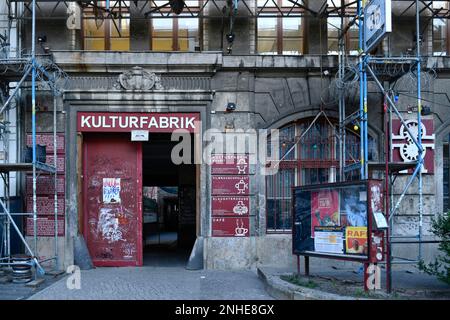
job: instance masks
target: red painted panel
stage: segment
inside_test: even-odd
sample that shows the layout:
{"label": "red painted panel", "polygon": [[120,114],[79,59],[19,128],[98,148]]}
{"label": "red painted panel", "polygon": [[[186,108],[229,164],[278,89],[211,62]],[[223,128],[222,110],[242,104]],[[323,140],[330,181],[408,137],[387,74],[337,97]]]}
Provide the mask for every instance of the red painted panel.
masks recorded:
{"label": "red painted panel", "polygon": [[[38,195],[50,195],[54,193],[54,179],[53,175],[42,174],[38,176],[36,186]],[[64,175],[57,175],[57,193],[64,193],[65,189],[64,179]],[[27,195],[32,195],[32,175],[27,174],[26,179],[26,189]]]}
{"label": "red painted panel", "polygon": [[177,129],[185,129],[191,132],[197,132],[200,125],[198,122],[200,118],[199,113],[121,113],[105,112],[101,113],[87,112],[77,112],[77,130],[80,132],[130,132],[133,130],[147,130],[150,132],[172,132]]}
{"label": "red painted panel", "polygon": [[[119,134],[101,134],[101,135],[84,136],[84,194],[83,198],[84,204],[84,234],[94,265],[99,266],[131,266],[142,265],[142,149],[141,143],[131,142],[129,135]],[[112,181],[107,179],[121,179]]]}
{"label": "red painted panel", "polygon": [[249,173],[249,155],[236,155],[234,154],[230,155],[220,154],[212,155],[212,159],[211,165],[212,163],[211,174],[231,174],[236,175],[240,174],[245,175]]}
{"label": "red painted panel", "polygon": [[[64,173],[65,169],[65,157],[60,155],[58,156],[57,157],[57,172],[60,173]],[[46,160],[46,164],[51,165],[49,166],[54,166],[54,156],[52,155],[48,155],[47,153]]]}
{"label": "red painted panel", "polygon": [[250,202],[248,196],[212,196],[212,216],[228,216],[232,215],[244,216],[249,214],[250,208]]}
{"label": "red painted panel", "polygon": [[[54,233],[55,223],[54,225],[55,220],[53,216],[48,216],[46,217],[38,217],[37,222],[37,235],[40,236],[47,237],[54,236],[55,232]],[[26,222],[26,232],[27,236],[33,236],[34,232],[33,227],[34,229],[33,218],[31,217],[27,217]],[[58,236],[64,236],[65,231],[64,228],[64,217],[58,217]]]}
{"label": "red painted panel", "polygon": [[212,236],[219,237],[249,237],[249,217],[212,217]]}
{"label": "red painted panel", "polygon": [[[41,145],[45,145],[47,154],[53,154],[54,150],[54,145],[53,134],[45,134],[41,133],[43,134],[36,134],[36,143]],[[62,134],[57,134],[57,153],[64,153],[65,151],[64,139],[64,135]],[[27,146],[31,146],[32,142],[32,136],[31,134],[27,134]]]}
{"label": "red painted panel", "polygon": [[[48,196],[37,195],[37,211],[39,215],[54,215],[54,195]],[[63,215],[65,210],[65,202],[64,195],[58,195],[58,202],[57,200],[58,205],[57,210],[58,208],[58,215]],[[31,194],[27,196],[26,208],[27,212],[33,212],[33,199]]]}
{"label": "red painted panel", "polygon": [[212,195],[249,195],[249,176],[212,176]]}

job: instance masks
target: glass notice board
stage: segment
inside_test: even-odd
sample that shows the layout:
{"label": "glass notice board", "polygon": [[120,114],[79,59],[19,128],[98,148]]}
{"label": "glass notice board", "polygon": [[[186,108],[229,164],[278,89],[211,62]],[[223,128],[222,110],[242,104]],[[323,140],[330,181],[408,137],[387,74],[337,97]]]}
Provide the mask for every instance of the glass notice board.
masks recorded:
{"label": "glass notice board", "polygon": [[293,188],[293,254],[314,253],[364,258],[368,256],[370,247],[369,243],[370,239],[369,232],[372,228],[372,212],[382,212],[383,204],[381,182],[374,180],[347,183],[338,183],[299,187]]}

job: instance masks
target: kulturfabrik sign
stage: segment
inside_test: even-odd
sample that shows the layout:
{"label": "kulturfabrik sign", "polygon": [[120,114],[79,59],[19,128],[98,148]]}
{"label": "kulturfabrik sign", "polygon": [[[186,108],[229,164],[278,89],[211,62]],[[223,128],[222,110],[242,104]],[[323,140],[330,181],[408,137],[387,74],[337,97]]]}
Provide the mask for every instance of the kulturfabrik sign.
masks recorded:
{"label": "kulturfabrik sign", "polygon": [[134,130],[146,130],[150,132],[172,132],[178,129],[183,129],[192,132],[196,132],[198,128],[200,119],[199,114],[195,113],[107,113],[77,112],[77,130],[80,132],[130,132]]}

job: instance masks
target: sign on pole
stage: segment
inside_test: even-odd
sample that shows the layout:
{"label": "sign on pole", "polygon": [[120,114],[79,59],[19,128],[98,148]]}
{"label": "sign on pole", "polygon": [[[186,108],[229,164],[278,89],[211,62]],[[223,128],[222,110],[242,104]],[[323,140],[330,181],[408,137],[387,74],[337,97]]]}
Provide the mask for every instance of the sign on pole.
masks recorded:
{"label": "sign on pole", "polygon": [[379,43],[384,38],[386,34],[392,32],[392,21],[391,4],[391,0],[370,0],[364,8],[364,43],[363,48],[365,52],[369,52],[376,47]]}

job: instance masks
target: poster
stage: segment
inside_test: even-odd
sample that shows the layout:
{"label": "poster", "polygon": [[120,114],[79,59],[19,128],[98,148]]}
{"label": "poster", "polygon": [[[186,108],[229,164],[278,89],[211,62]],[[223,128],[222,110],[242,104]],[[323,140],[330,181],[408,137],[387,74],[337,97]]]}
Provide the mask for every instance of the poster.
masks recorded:
{"label": "poster", "polygon": [[120,195],[120,189],[121,191],[120,182],[121,178],[103,178],[103,203],[107,204],[112,203],[119,203],[121,202]]}
{"label": "poster", "polygon": [[339,227],[315,227],[314,251],[319,252],[342,254],[344,250],[343,245],[344,240],[344,236],[343,229]]}
{"label": "poster", "polygon": [[361,227],[367,227],[367,193],[366,189],[359,186],[350,186],[341,191],[341,196],[340,207],[342,215],[341,218],[342,226]]}
{"label": "poster", "polygon": [[354,227],[348,226],[345,231],[346,249],[346,254],[357,254],[366,255],[368,254],[367,235],[367,227]]}
{"label": "poster", "polygon": [[317,191],[311,192],[311,237],[314,238],[314,233],[315,227],[320,226],[340,226],[339,202],[338,191],[330,190],[323,190],[321,191]]}

